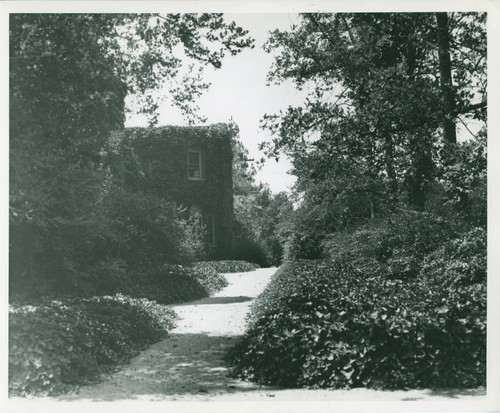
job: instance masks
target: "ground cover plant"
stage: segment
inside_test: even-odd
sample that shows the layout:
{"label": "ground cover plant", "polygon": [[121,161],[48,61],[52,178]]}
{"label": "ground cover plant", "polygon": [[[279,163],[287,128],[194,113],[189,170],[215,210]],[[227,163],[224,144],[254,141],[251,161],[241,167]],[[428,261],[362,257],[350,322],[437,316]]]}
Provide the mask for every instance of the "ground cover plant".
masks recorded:
{"label": "ground cover plant", "polygon": [[228,281],[208,263],[197,263],[190,266],[172,265],[166,264],[156,270],[132,276],[123,273],[120,277],[112,273],[104,279],[95,280],[82,290],[87,296],[91,291],[114,295],[75,298],[66,296],[57,298],[43,297],[36,299],[12,296],[9,317],[9,391],[11,395],[23,396],[30,395],[52,395],[67,391],[74,387],[97,379],[102,372],[109,371],[118,364],[125,363],[142,350],[165,337],[174,325],[176,314],[163,304],[191,301],[208,296],[226,286]]}
{"label": "ground cover plant", "polygon": [[258,264],[248,262],[240,260],[220,260],[216,261],[206,261],[197,263],[196,266],[202,265],[213,268],[216,271],[220,273],[246,272],[252,271],[260,267]]}
{"label": "ground cover plant", "polygon": [[325,239],[320,245],[322,257],[351,264],[354,268],[364,272],[377,272],[391,278],[406,279],[415,277],[419,272],[425,257],[432,252],[440,248],[447,242],[457,236],[461,231],[459,226],[440,216],[431,213],[402,209],[370,221],[349,231],[338,231],[325,235]]}
{"label": "ground cover plant", "polygon": [[184,266],[165,264],[159,269],[147,273],[140,277],[134,278],[137,283],[133,288],[127,290],[127,293],[135,297],[143,297],[154,300],[163,304],[170,304],[191,301],[209,296],[227,285],[227,280],[220,274],[211,267],[196,263],[188,266]]}
{"label": "ground cover plant", "polygon": [[287,387],[306,386],[332,388],[368,387],[379,388],[472,387],[486,384],[486,282],[470,282],[459,285],[449,282],[447,286],[423,275],[411,280],[390,279],[376,274],[357,271],[347,264],[322,260],[300,260],[285,263],[278,271],[265,291],[257,300],[252,309],[249,328],[244,337],[229,353],[228,358],[237,375],[262,383]]}
{"label": "ground cover plant", "polygon": [[181,265],[165,264],[152,268],[147,268],[131,273],[127,271],[118,263],[107,266],[108,272],[104,275],[97,273],[87,274],[81,277],[79,283],[61,293],[57,291],[36,297],[31,294],[11,294],[10,301],[27,304],[35,304],[48,299],[63,299],[73,297],[87,298],[97,295],[107,295],[124,294],[131,297],[148,299],[163,304],[170,304],[191,301],[206,297],[224,287],[227,282],[222,275],[214,271],[212,267],[197,264],[189,265]]}
{"label": "ground cover plant", "polygon": [[228,285],[227,279],[221,274],[222,271],[216,270],[218,261],[214,261],[212,262],[199,262],[192,264],[191,269],[191,277],[195,279],[199,283],[203,286],[208,295],[212,294],[220,290]]}
{"label": "ground cover plant", "polygon": [[155,302],[144,299],[136,299],[123,295],[94,297],[87,299],[70,299],[62,301],[50,301],[37,305],[10,305],[9,310],[9,392],[11,396],[37,395],[42,396],[58,394],[97,379],[102,372],[110,371],[118,364],[128,361],[141,350],[165,337],[174,325],[177,316],[172,310]]}

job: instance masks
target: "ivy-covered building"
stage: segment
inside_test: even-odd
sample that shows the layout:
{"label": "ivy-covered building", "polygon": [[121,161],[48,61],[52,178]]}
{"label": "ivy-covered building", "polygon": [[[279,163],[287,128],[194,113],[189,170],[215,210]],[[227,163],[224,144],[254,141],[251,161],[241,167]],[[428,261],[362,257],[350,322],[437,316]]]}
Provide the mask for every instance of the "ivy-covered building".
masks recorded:
{"label": "ivy-covered building", "polygon": [[111,146],[115,145],[115,154],[120,154],[115,160],[119,162],[117,170],[123,184],[154,192],[168,200],[174,201],[185,209],[186,213],[196,218],[206,228],[207,244],[212,258],[229,258],[231,254],[231,240],[233,215],[232,152],[231,141],[236,132],[233,126],[224,124],[215,124],[210,126],[188,127],[169,126],[152,128],[127,128],[115,134],[111,140]]}

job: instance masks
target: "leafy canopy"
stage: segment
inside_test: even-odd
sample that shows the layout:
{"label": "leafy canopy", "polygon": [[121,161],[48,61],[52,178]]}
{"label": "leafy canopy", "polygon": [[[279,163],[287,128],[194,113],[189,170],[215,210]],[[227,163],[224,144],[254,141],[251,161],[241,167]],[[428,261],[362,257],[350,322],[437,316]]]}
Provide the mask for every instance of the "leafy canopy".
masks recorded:
{"label": "leafy canopy", "polygon": [[452,60],[454,112],[450,113],[444,104],[440,82],[440,53],[435,15],[430,13],[313,13],[301,15],[301,22],[289,31],[274,30],[264,48],[277,55],[268,80],[278,83],[289,80],[309,93],[303,104],[280,113],[265,115],[262,125],[273,133],[275,139],[262,145],[270,156],[277,156],[281,151],[291,157],[297,179],[297,189],[311,198],[314,204],[323,203],[329,205],[354,197],[365,206],[363,214],[368,217],[388,201],[398,199],[418,208],[423,207],[430,182],[434,179],[439,162],[437,149],[442,143],[441,133],[442,119],[452,115],[454,123],[470,116],[483,121],[486,98],[486,50],[485,13],[455,13],[450,15],[448,31]]}

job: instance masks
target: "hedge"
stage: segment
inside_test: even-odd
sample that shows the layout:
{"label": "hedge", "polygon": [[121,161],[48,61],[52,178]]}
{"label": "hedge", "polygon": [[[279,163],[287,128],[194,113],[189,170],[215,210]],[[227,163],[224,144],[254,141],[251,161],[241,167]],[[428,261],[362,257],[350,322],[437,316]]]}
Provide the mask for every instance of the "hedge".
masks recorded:
{"label": "hedge", "polygon": [[261,267],[257,264],[248,262],[240,260],[220,260],[218,261],[207,261],[197,263],[212,267],[216,272],[223,273],[246,272],[253,271]]}
{"label": "hedge", "polygon": [[66,391],[74,387],[97,379],[101,373],[127,361],[141,350],[165,337],[167,332],[173,328],[176,314],[162,304],[190,301],[205,297],[227,286],[227,280],[208,263],[196,263],[191,266],[165,265],[158,269],[134,276],[112,277],[97,283],[91,290],[96,291],[100,285],[104,294],[113,294],[118,290],[128,295],[119,293],[113,296],[97,296],[90,298],[39,298],[35,304],[23,305],[26,299],[16,300],[13,296],[9,310],[9,391],[11,395],[52,395]]}
{"label": "hedge", "polygon": [[[87,298],[98,295],[107,295],[124,294],[131,297],[144,298],[155,301],[161,304],[170,304],[191,301],[206,297],[224,287],[227,283],[223,275],[216,272],[210,267],[202,266],[195,264],[188,266],[165,264],[142,272],[130,273],[122,270],[118,267],[109,266],[105,274],[97,273],[91,274],[79,281],[85,285],[78,285],[71,294],[62,294],[55,292],[50,295],[42,296],[42,300],[53,299],[64,299],[76,297]],[[11,294],[10,301],[27,304],[36,304],[40,302],[40,297]]]}
{"label": "hedge", "polygon": [[191,276],[207,291],[208,295],[210,295],[220,290],[228,285],[226,278],[220,273],[221,271],[216,270],[218,261],[213,261],[211,262],[198,262],[193,264],[191,268],[192,268]]}
{"label": "hedge", "polygon": [[339,388],[364,387],[394,389],[434,387],[473,387],[486,384],[486,282],[465,285],[450,284],[449,288],[424,277],[406,281],[362,273],[345,264],[335,262],[302,260],[285,263],[275,274],[271,282],[252,308],[248,330],[243,338],[227,355],[236,375],[261,383],[286,387],[306,387]]}
{"label": "hedge", "polygon": [[126,362],[148,346],[163,339],[173,327],[177,316],[172,310],[155,302],[144,299],[135,299],[122,295],[60,301],[52,301],[36,306],[9,306],[9,395],[14,396],[38,395],[42,396],[53,395],[69,390],[74,387],[97,379],[102,372],[109,371],[119,363]]}

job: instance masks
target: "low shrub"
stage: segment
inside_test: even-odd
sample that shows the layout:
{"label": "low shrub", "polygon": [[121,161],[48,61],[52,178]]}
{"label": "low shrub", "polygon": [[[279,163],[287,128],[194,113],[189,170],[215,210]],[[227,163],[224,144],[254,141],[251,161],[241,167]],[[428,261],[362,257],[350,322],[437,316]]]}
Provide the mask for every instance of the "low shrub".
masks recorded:
{"label": "low shrub", "polygon": [[219,273],[225,273],[246,272],[253,271],[258,268],[260,268],[258,264],[248,262],[240,260],[220,260],[218,261],[208,261],[197,263],[198,265],[201,264],[209,266]]}
{"label": "low shrub", "polygon": [[484,283],[438,288],[432,279],[421,277],[403,282],[354,270],[350,265],[335,262],[303,260],[285,263],[274,276],[264,293],[255,301],[249,320],[249,328],[244,337],[227,355],[237,375],[262,383],[290,387],[346,388],[359,386],[376,388],[471,387],[486,384],[486,287]]}
{"label": "low shrub", "polygon": [[[187,266],[166,264],[141,272],[129,273],[122,268],[119,262],[111,262],[99,270],[80,278],[79,284],[86,283],[82,286],[78,284],[71,295],[52,294],[46,295],[44,299],[62,299],[76,296],[82,298],[98,295],[107,295],[124,294],[131,297],[142,298],[155,301],[161,304],[171,304],[191,301],[206,297],[224,287],[226,282],[222,275],[217,274],[211,268],[205,268],[197,265]],[[9,301],[13,302],[35,304],[39,302],[40,298],[12,294]],[[108,270],[105,274],[104,269]]]}
{"label": "low shrub", "polygon": [[487,234],[485,228],[474,228],[458,237],[446,243],[437,250],[426,257],[423,263],[421,272],[428,278],[441,285],[446,286],[451,284],[468,285],[480,282],[486,282],[487,268]]}
{"label": "low shrub", "polygon": [[137,297],[142,297],[156,301],[161,304],[169,304],[192,301],[209,296],[209,291],[197,278],[197,272],[191,267],[187,266],[164,264],[163,266],[134,277],[134,284],[131,285],[132,289],[128,289],[123,293]]}
{"label": "low shrub", "polygon": [[323,244],[323,255],[333,260],[348,263],[358,270],[364,273],[377,273],[393,279],[405,279],[414,278],[419,274],[423,259],[446,242],[456,236],[457,231],[446,220],[433,214],[406,210],[403,210],[371,222],[351,232],[337,232],[327,235]]}
{"label": "low shrub", "polygon": [[228,285],[226,278],[216,269],[216,265],[211,264],[213,263],[217,263],[217,261],[212,262],[200,262],[194,263],[191,267],[191,277],[195,279],[206,291],[208,295],[210,295],[220,290]]}
{"label": "low shrub", "polygon": [[298,230],[289,236],[284,245],[284,254],[285,260],[310,259],[317,259],[324,258],[322,247],[322,243],[324,239],[325,235],[320,233],[308,233],[302,236]]}
{"label": "low shrub", "polygon": [[176,316],[173,311],[154,302],[119,295],[112,297],[108,296],[60,301],[52,301],[36,306],[9,306],[9,395],[54,395],[98,378],[101,373],[110,370],[119,363],[129,360],[141,350],[165,337],[174,324]]}
{"label": "low shrub", "polygon": [[253,239],[249,236],[239,234],[237,237],[234,237],[231,257],[234,261],[244,261],[256,264],[261,267],[268,267],[270,264],[270,258],[267,253],[265,247],[257,240]]}

